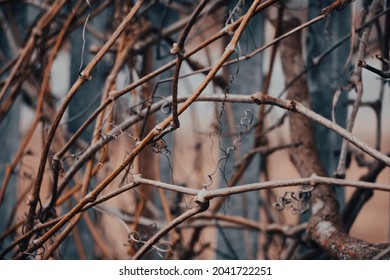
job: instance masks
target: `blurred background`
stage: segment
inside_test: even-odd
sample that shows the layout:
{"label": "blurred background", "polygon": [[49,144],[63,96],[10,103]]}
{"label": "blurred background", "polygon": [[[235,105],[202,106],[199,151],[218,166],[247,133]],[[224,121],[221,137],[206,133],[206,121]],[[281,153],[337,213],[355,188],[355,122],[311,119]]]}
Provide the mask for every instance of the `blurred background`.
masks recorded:
{"label": "blurred background", "polygon": [[[0,1],[0,21],[1,132],[0,173],[1,184],[0,254],[6,259],[16,257],[24,245],[14,241],[27,232],[26,222],[43,150],[54,119],[69,90],[137,1]],[[173,66],[134,87],[103,110],[101,123],[92,122],[62,156],[59,174],[55,175],[53,160],[80,127],[110,95],[139,82],[143,77],[176,59],[170,52],[200,1],[145,1],[135,18],[91,72],[92,79],[81,86],[67,107],[50,147],[37,209],[43,209],[53,198],[53,184],[64,187],[47,219],[35,220],[34,224],[45,223],[67,212],[82,198],[81,187],[92,190],[122,163],[137,143],[156,125],[171,113],[167,97],[172,95]],[[196,102],[180,116],[180,128],[144,149],[137,159],[109,184],[101,195],[117,190],[130,182],[132,174],[141,174],[144,178],[199,189],[206,187],[211,189],[262,181],[298,178],[299,174],[289,160],[288,147],[291,143],[287,118],[284,110],[267,106],[263,113],[256,104],[234,104],[226,102]],[[303,236],[285,236],[261,230],[272,225],[287,225],[293,227],[307,220],[308,212],[297,209],[278,211],[271,205],[287,191],[299,190],[299,186],[243,194],[212,202],[214,213],[188,221],[170,232],[147,254],[146,258],[209,259],[276,259],[286,257],[286,249],[293,239],[305,240]],[[191,198],[145,186],[139,186],[84,212],[67,234],[62,231],[51,238],[42,254],[32,255],[33,258],[79,259],[127,259],[160,228],[191,205]],[[348,88],[350,78],[356,69],[361,32],[355,32],[367,19],[369,1],[355,1],[342,10],[333,12],[324,19],[302,30],[302,52],[313,110],[331,120],[334,108],[337,123],[345,127],[357,91]],[[250,95],[260,91],[272,96],[285,98],[289,85],[285,82],[278,46],[274,44],[247,59],[243,58],[280,36],[276,21],[279,16],[285,18],[297,17],[303,23],[315,17],[333,1],[293,1],[286,5],[281,1],[276,1],[252,18],[230,60],[231,64],[222,68],[201,95],[226,94]],[[390,90],[388,80],[362,68],[363,97],[352,132],[361,140],[387,154],[390,150]],[[184,44],[185,53],[211,38],[244,16],[253,1],[209,1],[193,25]],[[352,236],[371,242],[388,242],[390,237],[390,195],[386,192],[376,191],[363,204],[349,230]],[[228,34],[199,50],[182,64],[178,84],[178,98],[190,97],[204,79],[208,67],[215,65],[232,37]],[[388,58],[388,15],[384,13],[372,25],[363,60],[380,70],[383,64],[374,56],[380,54]],[[337,170],[342,138],[316,125],[316,141],[322,162],[329,176]],[[345,179],[358,180],[367,173],[374,159],[351,149]],[[103,145],[91,156],[93,168],[86,184],[87,160],[78,166],[89,149],[137,116],[143,116],[139,121],[120,129],[114,140]],[[337,193],[342,212],[356,188],[338,186]],[[243,218],[258,225],[258,229],[223,219],[217,215]],[[302,243],[289,257],[299,259],[312,247]],[[390,185],[390,170],[387,166],[374,181]],[[145,116],[148,106],[165,100],[167,105]],[[252,152],[257,146],[266,151],[276,147],[272,152]],[[385,0],[381,9],[372,13],[378,14],[390,5]],[[379,124],[373,105],[379,106]],[[332,105],[339,89],[340,95],[336,106]],[[33,239],[45,233],[45,229],[36,232]],[[69,176],[73,166],[77,166],[77,172]],[[327,258],[319,253],[313,258]],[[312,65],[320,56],[319,65]]]}

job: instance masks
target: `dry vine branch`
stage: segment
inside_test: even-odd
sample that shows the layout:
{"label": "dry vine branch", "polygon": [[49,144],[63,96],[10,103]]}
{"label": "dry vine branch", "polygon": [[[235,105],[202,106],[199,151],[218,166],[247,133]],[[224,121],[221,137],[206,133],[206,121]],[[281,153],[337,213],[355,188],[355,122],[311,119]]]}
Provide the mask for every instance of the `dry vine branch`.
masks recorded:
{"label": "dry vine branch", "polygon": [[[42,12],[37,20],[38,27],[29,34],[21,51],[10,59],[0,54],[0,118],[7,118],[18,96],[22,96],[35,112],[34,119],[6,170],[0,190],[0,206],[9,201],[8,193],[13,185],[12,176],[30,180],[32,192],[26,188],[15,203],[9,220],[14,219],[26,198],[30,204],[21,211],[28,211],[16,223],[0,232],[0,258],[55,258],[61,257],[65,238],[72,233],[75,241],[72,245],[80,258],[87,258],[88,244],[82,240],[85,233],[96,248],[95,257],[116,258],[118,251],[111,246],[128,241],[130,245],[125,256],[137,259],[154,256],[146,254],[153,250],[162,257],[171,258],[170,251],[178,258],[192,258],[222,251],[207,240],[203,241],[205,230],[238,229],[246,234],[250,229],[259,234],[260,248],[257,257],[271,258],[274,250],[277,258],[295,258],[301,244],[322,248],[332,258],[389,258],[388,244],[372,244],[347,235],[363,205],[374,191],[390,192],[390,184],[377,182],[379,173],[388,171],[390,155],[380,150],[381,124],[379,120],[375,149],[370,147],[352,132],[353,119],[347,129],[311,110],[305,74],[308,70],[324,62],[324,58],[352,35],[347,35],[304,67],[300,34],[302,30],[321,21],[328,20],[353,1],[335,1],[328,7],[318,7],[318,15],[311,20],[282,22],[296,13],[279,8],[278,21],[272,17],[272,7],[278,0],[250,1],[244,8],[241,0],[237,5],[242,11],[227,11],[231,1],[200,1],[190,7],[175,1],[134,1],[121,6],[121,1],[80,1],[62,9],[65,1],[55,1],[39,6]],[[58,110],[52,96],[50,80],[55,59],[60,50],[68,52],[66,43],[81,25],[83,38],[87,33],[102,42],[102,46],[87,46],[93,58],[70,89]],[[315,148],[323,143],[314,142],[312,127],[313,121],[343,138],[353,149],[352,157],[369,170],[357,180],[326,177]],[[206,93],[205,88],[212,83],[217,86],[213,91],[229,88],[247,73],[242,70],[228,84],[219,72],[223,67],[237,63],[238,67],[270,48],[271,52],[267,72],[263,92],[245,92],[245,85],[234,94]],[[217,145],[226,137],[233,141],[238,135],[234,126],[239,114],[224,104],[243,104],[242,108],[261,106],[258,113],[250,112],[255,117],[242,135],[242,145],[251,137],[254,143],[235,151],[229,172],[206,158],[218,151]],[[263,182],[248,177],[254,155],[259,154],[263,163],[272,153],[289,148],[291,158],[301,176],[282,180],[270,179],[267,165]],[[65,125],[59,123],[66,109],[73,106],[68,102],[82,92],[81,86],[93,75],[91,71],[104,72],[104,81],[94,89],[102,94],[90,103],[100,103],[95,110],[86,110],[70,118],[67,124],[77,131],[68,136]],[[276,198],[276,192],[260,198],[261,207],[255,211],[266,212],[260,222],[234,214],[216,213],[240,206],[228,199],[233,195],[276,189],[285,194]],[[249,19],[267,11],[265,18],[275,25],[274,37],[263,45],[250,47],[250,43],[238,40],[243,33],[253,34],[247,26]],[[290,203],[301,196],[312,197],[312,215],[308,223],[288,226],[281,208],[289,205],[296,213],[305,210]],[[388,27],[381,36],[378,18],[390,11],[381,2],[374,0],[371,11],[355,32],[372,41],[367,31],[375,21],[379,36],[388,37]],[[230,131],[216,136],[202,112],[213,103],[224,108],[219,118],[226,114]],[[277,51],[281,54],[288,95],[287,99],[275,98],[271,78],[277,70]],[[356,189],[343,214],[338,213],[338,206],[333,194],[333,185],[350,186]],[[270,145],[264,141],[272,132],[279,133],[287,115],[290,122],[290,140]],[[202,178],[213,163],[228,187],[214,179],[215,189],[202,186]],[[110,27],[114,32],[102,32],[89,20],[107,11],[113,18]],[[21,40],[13,33],[15,22],[4,17],[2,24],[9,46],[13,49]],[[374,69],[365,62],[365,42],[360,42],[357,57],[362,60],[361,66],[379,75],[388,73],[388,69]],[[115,219],[129,236],[120,238],[112,225],[107,226],[105,219],[107,215]],[[383,89],[378,101],[359,103],[373,107],[378,120],[382,115]],[[273,107],[282,108],[286,113],[264,129]],[[35,142],[40,126],[43,149],[33,154],[29,149]],[[95,121],[91,140],[84,140],[83,132]],[[358,73],[362,67],[356,67],[353,81],[362,94]],[[186,120],[189,112],[192,118],[199,114],[192,128]],[[217,50],[226,36],[228,43],[222,53]],[[173,58],[163,58],[162,50],[173,51]],[[162,14],[160,24],[153,18],[156,9]],[[72,121],[79,117],[84,119],[79,127],[73,126]],[[3,12],[2,5],[12,6],[11,1],[0,1],[0,16]],[[177,21],[167,24],[172,13],[180,17]],[[41,156],[39,166],[28,167],[37,157]],[[388,64],[388,55],[382,52],[383,67]],[[242,210],[245,216],[250,206],[244,200]],[[182,138],[188,134],[196,138],[193,142]],[[186,142],[185,148],[181,150],[175,144]],[[218,59],[214,67],[210,64],[216,54]],[[80,221],[84,221],[88,229],[82,229]],[[94,217],[89,215],[91,210],[99,213]],[[160,244],[168,245],[169,249],[160,248]],[[158,196],[153,197],[153,190],[158,190]],[[226,237],[225,242],[236,242]],[[186,61],[191,73],[184,67]],[[238,255],[230,248],[232,256]],[[225,10],[228,21],[222,14]]]}
{"label": "dry vine branch", "polygon": [[[350,81],[351,87],[356,90],[356,98],[354,103],[353,108],[348,120],[347,129],[348,131],[352,131],[357,115],[358,111],[360,107],[363,95],[362,72],[361,67],[359,67],[359,62],[357,62],[354,72],[351,76]],[[372,25],[368,25],[363,29],[363,33],[359,42],[359,47],[357,55],[357,60],[361,61],[366,54],[367,44],[369,38]],[[344,140],[341,149],[340,157],[338,166],[335,172],[335,176],[341,177],[345,176],[345,169],[347,153],[347,142]],[[382,3],[382,0],[376,0],[371,3],[369,10],[369,14],[366,21],[371,21],[376,15],[378,10]]]}
{"label": "dry vine branch", "polygon": [[1,89],[0,94],[0,102],[3,99],[9,87],[12,83],[17,73],[27,58],[29,58],[36,43],[37,39],[41,36],[43,31],[51,22],[55,16],[59,13],[61,9],[65,4],[66,0],[62,0],[60,1],[56,1],[56,3],[50,7],[50,8],[46,13],[37,23],[33,30],[31,35],[29,39],[15,63],[5,83]]}
{"label": "dry vine branch", "polygon": [[191,17],[191,18],[185,27],[177,43],[174,44],[171,50],[171,54],[175,55],[177,56],[174,75],[173,79],[172,94],[172,109],[173,123],[172,125],[174,129],[178,128],[180,125],[178,115],[178,106],[177,102],[178,88],[178,82],[181,66],[184,59],[184,47],[185,41],[188,36],[191,29],[195,23],[197,18],[208,2],[208,0],[203,0],[197,7]]}
{"label": "dry vine branch", "polygon": [[364,151],[371,156],[383,162],[388,166],[390,166],[390,158],[386,155],[364,143],[345,129],[331,121],[314,112],[309,109],[304,105],[296,100],[298,100],[301,98],[296,98],[292,100],[285,100],[277,98],[261,95],[253,95],[252,98],[257,104],[266,104],[275,105],[279,107],[283,108],[292,112],[297,112],[311,120],[312,120],[322,125],[335,132],[354,145]]}
{"label": "dry vine branch", "polygon": [[[25,253],[30,254],[39,248],[55,233],[64,225],[77,214],[82,207],[89,202],[93,202],[98,194],[123,170],[132,163],[136,156],[151,142],[167,128],[172,120],[172,115],[155,127],[152,131],[147,134],[143,140],[136,145],[124,162],[91,192],[87,195],[66,215],[52,228],[46,233],[38,239],[34,240],[34,244],[27,249]],[[235,32],[233,37],[219,61],[213,69],[208,74],[203,82],[193,94],[190,98],[189,97],[178,110],[178,115],[184,112],[196,99],[202,92],[224,63],[234,51],[235,46],[236,46],[241,35],[253,14],[260,1],[254,1],[251,7],[246,14]],[[62,107],[57,116],[57,121],[55,121],[49,133],[50,140],[50,132],[54,135],[55,130],[64,111],[71,98],[79,87],[86,79],[92,69],[121,33],[140,7],[143,1],[138,1],[127,17],[118,28],[111,38],[96,56],[96,58],[87,66],[79,80],[74,85],[67,95],[67,99],[63,103]],[[37,181],[35,193],[38,195],[42,177],[44,164],[41,163]],[[34,205],[30,205],[30,217],[34,216],[37,199]],[[44,155],[40,163],[46,162],[46,157]],[[50,146],[50,141],[47,141],[46,147]]]}
{"label": "dry vine branch", "polygon": [[[313,191],[311,215],[309,220],[308,229],[311,239],[324,249],[331,256],[342,259],[370,259],[379,254],[383,249],[389,246],[385,244],[374,244],[352,237],[345,233],[343,227],[339,213],[339,208],[333,189],[323,185],[319,185]],[[314,172],[321,176],[326,173],[321,165],[319,157],[317,153],[312,124],[309,120],[299,115],[289,114],[291,138],[295,142],[300,142],[304,144],[300,147],[291,149],[290,157],[295,166],[302,176],[306,176]],[[283,69],[287,82],[300,73],[304,67],[302,55],[300,47],[300,37],[297,33],[295,36],[290,37],[281,43],[281,52]],[[288,96],[293,99],[310,105],[305,77],[302,77],[289,89]],[[299,25],[299,20],[294,18],[289,21],[284,22],[284,28],[288,29]],[[388,167],[390,162],[384,158]]]}
{"label": "dry vine branch", "polygon": [[30,206],[26,226],[27,230],[30,230],[33,226],[33,218],[35,215],[36,209],[39,199],[40,191],[49,150],[56,131],[59,125],[61,119],[72,98],[83,83],[91,79],[90,74],[92,70],[110,48],[132,20],[144,1],[139,0],[133,8],[122,22],[117,29],[106,43],[82,72],[79,78],[69,91],[60,108],[51,127],[42,153],[39,168]]}
{"label": "dry vine branch", "polygon": [[[83,131],[91,124],[96,117],[104,111],[106,107],[122,96],[134,90],[140,86],[175,66],[177,60],[172,60],[174,61],[169,62],[139,79],[121,90],[115,90],[111,92],[109,98],[94,111],[88,118],[72,136],[64,147],[58,153],[59,156],[63,156],[65,153],[71,146],[80,136]],[[228,35],[236,30],[243,18],[242,17],[231,24],[232,25],[227,26],[217,33],[192,49],[188,51],[183,54],[183,59],[187,59],[199,51],[221,38]],[[269,0],[259,5],[255,11],[256,14],[264,10],[279,0]],[[272,45],[272,43],[265,47],[266,48]],[[206,71],[210,72],[211,68]]]}

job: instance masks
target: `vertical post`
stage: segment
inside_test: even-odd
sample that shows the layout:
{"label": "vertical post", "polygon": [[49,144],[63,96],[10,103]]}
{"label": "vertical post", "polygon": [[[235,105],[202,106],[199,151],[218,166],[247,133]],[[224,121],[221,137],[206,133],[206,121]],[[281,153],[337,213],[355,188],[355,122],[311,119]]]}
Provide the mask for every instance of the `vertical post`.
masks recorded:
{"label": "vertical post", "polygon": [[[13,159],[18,149],[20,140],[19,122],[20,122],[21,99],[18,97],[5,117],[0,123],[0,145],[1,149],[0,156],[0,176],[1,180],[4,178],[5,168]],[[8,223],[10,219],[16,204],[17,188],[17,173],[12,174],[2,201],[0,205],[0,211],[1,215],[0,224],[0,232],[2,232],[10,226]],[[15,17],[16,27],[20,37],[20,41],[22,41],[25,34],[25,27],[26,9],[24,4],[12,2],[8,5],[0,6],[2,15],[6,15],[8,13],[7,8],[17,12],[12,13]],[[11,59],[15,56],[17,51],[14,47],[20,47],[20,42],[14,38],[7,38],[6,32],[0,31],[0,49],[5,59]],[[0,68],[2,65],[0,62]],[[0,243],[0,248],[2,247]]]}
{"label": "vertical post", "polygon": [[[343,72],[349,52],[349,40],[335,49],[316,66],[309,71],[307,77],[312,109],[316,112],[329,119],[332,119],[332,108],[333,94],[348,80],[347,71]],[[342,37],[346,35],[350,32],[351,20],[351,8],[348,6],[342,10],[333,12],[324,20],[310,26],[306,45],[307,49],[307,65],[312,65],[314,59],[332,46]],[[338,160],[342,139],[338,135],[319,125],[315,124],[314,127],[318,150],[322,164],[327,173],[330,177],[337,167]],[[346,126],[347,110],[347,94],[341,94],[340,98],[335,109],[335,118],[337,123],[342,126]],[[321,1],[310,0],[309,4],[308,15],[309,19],[316,17],[321,9],[329,5],[335,1],[331,0]],[[344,204],[344,192],[341,188],[336,190],[338,200],[342,209]]]}
{"label": "vertical post", "polygon": [[[103,87],[109,68],[107,67],[108,59],[106,55],[91,74],[92,79],[81,87],[78,92],[70,102],[68,112],[68,132],[75,133],[78,129],[99,105]],[[90,52],[90,47],[95,45],[99,47],[106,42],[90,32],[86,26],[86,23],[102,35],[108,35],[108,22],[110,9],[105,9],[92,19],[90,19],[82,26],[70,34],[71,46],[71,71],[70,75],[71,83],[78,79],[79,71],[82,71],[92,58],[94,54]],[[93,259],[93,240],[82,218],[76,227],[78,231],[85,250],[86,255],[88,259]],[[79,257],[73,241],[73,235],[69,235],[65,241],[61,254],[64,259],[78,259]],[[94,122],[81,134],[81,139],[89,143],[92,139],[92,135],[94,127]],[[97,1],[92,4],[90,8],[85,15],[89,19],[88,13],[92,11],[102,1]],[[94,217],[92,210],[89,214]]]}
{"label": "vertical post", "polygon": [[[241,229],[226,229],[220,228],[217,233],[217,249],[223,254],[215,256],[219,259],[224,259],[228,258],[237,259],[257,259],[258,236],[258,232],[253,232]],[[249,60],[235,64],[229,67],[230,79],[231,85],[228,84],[229,92],[242,94],[259,91],[261,88],[262,78],[262,55],[257,55]],[[239,195],[231,196],[221,208],[220,212],[229,215],[241,216],[253,220],[259,220],[259,193],[255,192],[250,192]],[[262,45],[264,41],[264,18],[260,15],[256,15],[250,22],[246,30],[241,38],[237,55],[244,54]],[[239,134],[232,137],[221,137],[222,144],[221,148],[225,151],[237,144],[239,152],[238,160],[253,148],[255,136],[254,137],[254,130],[250,133],[244,133],[242,141],[236,143],[232,142],[240,138]],[[253,122],[255,122],[258,114],[258,108],[250,104],[225,104],[225,107],[230,106],[234,123],[234,125],[239,125],[241,119],[248,117],[246,111],[253,115]],[[244,184],[259,181],[261,157],[257,154],[245,171],[240,183]],[[223,178],[225,175],[228,179],[233,173],[234,163],[233,158],[237,157],[236,151],[230,150],[228,160],[226,166],[223,170],[222,178],[219,185],[222,187],[227,186]],[[227,111],[223,113],[223,130],[222,134],[229,133],[227,115],[229,114]],[[244,127],[237,127],[237,132],[243,131]],[[224,162],[220,162],[223,168]],[[235,4],[229,8],[233,9]],[[231,58],[234,59],[236,54]]]}

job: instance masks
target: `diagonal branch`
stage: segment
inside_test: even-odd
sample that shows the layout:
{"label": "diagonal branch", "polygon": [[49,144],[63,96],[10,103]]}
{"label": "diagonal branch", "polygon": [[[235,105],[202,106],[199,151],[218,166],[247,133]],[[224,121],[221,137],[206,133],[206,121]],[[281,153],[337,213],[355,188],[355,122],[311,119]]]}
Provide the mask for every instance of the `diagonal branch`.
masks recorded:
{"label": "diagonal branch", "polygon": [[34,186],[33,193],[28,215],[29,219],[27,223],[27,231],[33,227],[33,217],[34,217],[39,198],[42,181],[47,159],[52,141],[62,118],[71,100],[83,83],[91,79],[90,74],[93,69],[115,42],[128,25],[133,19],[135,15],[142,5],[144,1],[143,0],[139,0],[131,10],[117,29],[106,43],[95,56],[80,75],[79,79],[74,84],[67,94],[56,116],[48,134],[42,153],[36,181]]}
{"label": "diagonal branch", "polygon": [[[69,221],[88,203],[95,201],[97,197],[126,167],[130,165],[143,149],[162,133],[165,128],[167,128],[173,119],[173,115],[170,115],[147,134],[143,140],[138,142],[129,155],[122,163],[97,186],[74,206],[58,223],[47,232],[39,238],[35,240],[31,247],[28,248],[25,253],[30,254],[38,249]],[[250,19],[255,13],[257,7],[261,1],[255,0],[246,14],[243,18],[221,57],[217,63],[208,74],[203,81],[195,91],[183,104],[178,110],[178,116],[187,110],[200,95],[234,51],[235,48]],[[129,14],[118,28],[111,39],[106,44],[96,56],[100,58],[109,48],[114,42],[121,32],[117,30],[123,31],[126,25],[133,17],[144,1],[138,1]],[[83,81],[79,79],[69,92],[66,100],[71,98]],[[89,76],[90,70],[96,65],[91,62],[86,68],[83,74]],[[58,122],[54,123],[50,131],[54,134],[59,122],[60,116]],[[41,162],[40,168],[44,167],[45,157]],[[66,101],[65,100],[62,107],[64,114]],[[42,179],[40,177],[40,181],[36,185],[39,189]],[[49,142],[45,147],[51,146]],[[35,206],[32,214],[35,214]],[[43,175],[43,169],[40,174]],[[97,60],[96,57],[93,61]]]}

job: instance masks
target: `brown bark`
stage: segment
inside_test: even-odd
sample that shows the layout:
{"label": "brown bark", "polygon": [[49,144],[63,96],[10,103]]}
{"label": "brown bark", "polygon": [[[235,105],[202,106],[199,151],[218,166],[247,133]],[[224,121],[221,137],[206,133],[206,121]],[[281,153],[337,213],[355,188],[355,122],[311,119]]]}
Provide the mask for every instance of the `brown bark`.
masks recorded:
{"label": "brown bark", "polygon": [[[324,185],[317,185],[312,192],[312,201],[311,216],[309,220],[307,229],[311,240],[315,242],[332,257],[340,259],[371,259],[378,255],[381,251],[390,246],[387,244],[375,244],[354,238],[345,233],[339,212],[339,206],[336,199],[334,189]],[[312,123],[308,118],[299,114],[293,112],[289,112],[289,118],[291,141],[294,143],[302,143],[302,145],[290,149],[290,158],[297,169],[302,176],[309,176],[313,173],[321,176],[325,176],[325,172],[323,167],[320,162],[319,156],[317,152]],[[300,33],[296,33],[281,42],[280,47],[282,66],[285,77],[286,85],[304,70],[304,66],[301,48],[301,37]],[[288,99],[294,100],[302,103],[306,106],[310,105],[306,76],[303,76],[291,86],[288,92]],[[283,33],[300,25],[300,21],[296,18],[291,18],[283,22]],[[390,254],[386,253],[382,258],[390,258]]]}

